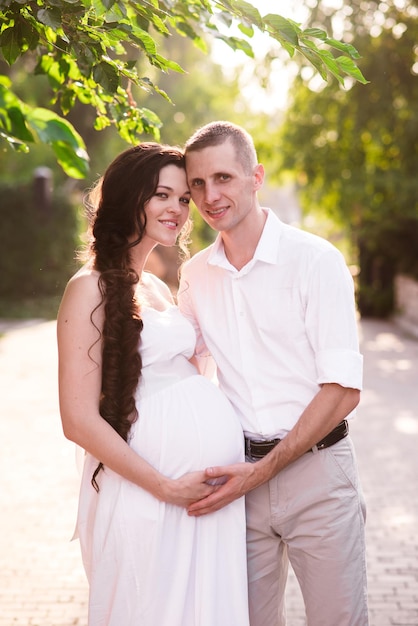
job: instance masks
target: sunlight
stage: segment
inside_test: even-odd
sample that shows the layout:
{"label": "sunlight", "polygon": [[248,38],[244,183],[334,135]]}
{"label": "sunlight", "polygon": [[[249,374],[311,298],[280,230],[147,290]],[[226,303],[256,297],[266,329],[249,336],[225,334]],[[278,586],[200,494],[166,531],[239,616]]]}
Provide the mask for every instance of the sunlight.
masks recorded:
{"label": "sunlight", "polygon": [[390,517],[388,521],[391,526],[397,527],[415,524],[416,520],[414,515],[407,513],[403,513],[405,514],[397,514]]}
{"label": "sunlight", "polygon": [[[241,92],[244,98],[249,102],[251,109],[255,112],[264,112],[270,114],[279,110],[284,110],[287,105],[288,91],[296,69],[291,70],[291,65],[286,66],[285,62],[289,57],[278,43],[269,38],[266,34],[256,31],[250,42],[255,54],[254,62],[241,51],[234,51],[221,40],[213,40],[211,55],[216,64],[221,65],[226,76],[232,76],[239,67]],[[307,14],[306,4],[300,0],[290,0],[279,7],[277,0],[250,0],[250,4],[258,9],[262,17],[269,13],[279,14],[298,23],[302,23]],[[275,58],[271,62],[268,80],[268,87],[263,88],[260,83],[260,76],[256,69],[256,65],[264,60],[269,51],[274,51]],[[241,33],[237,31],[236,35],[241,37]]]}
{"label": "sunlight", "polygon": [[391,358],[389,359],[379,359],[377,362],[379,369],[386,373],[393,373],[399,371],[407,371],[412,369],[412,363],[410,360],[402,359],[395,359]]}
{"label": "sunlight", "polygon": [[[255,113],[260,112],[271,114],[286,110],[288,103],[288,92],[294,78],[299,70],[282,46],[263,33],[256,31],[251,39],[251,43],[255,56],[254,62],[241,51],[234,51],[221,40],[213,40],[211,55],[215,62],[222,67],[226,76],[232,76],[238,69],[240,80],[241,93]],[[285,3],[279,3],[275,0],[248,0],[250,4],[256,8],[262,17],[268,14],[278,14],[297,23],[303,28],[311,10],[308,3],[304,0],[290,0]],[[310,87],[318,90],[326,85],[325,81],[310,68],[306,68],[313,73],[313,82]],[[323,0],[323,7],[341,8],[341,0]],[[271,55],[269,70],[265,72],[260,66],[267,55]],[[237,29],[236,36],[242,36]],[[339,27],[336,21],[333,27]]]}
{"label": "sunlight", "polygon": [[418,417],[407,411],[405,412],[395,419],[395,429],[404,434],[413,435],[418,435]]}
{"label": "sunlight", "polygon": [[384,332],[376,335],[374,341],[367,342],[367,349],[372,351],[381,352],[400,352],[404,351],[404,346],[402,342],[397,338],[395,334],[391,333]]}

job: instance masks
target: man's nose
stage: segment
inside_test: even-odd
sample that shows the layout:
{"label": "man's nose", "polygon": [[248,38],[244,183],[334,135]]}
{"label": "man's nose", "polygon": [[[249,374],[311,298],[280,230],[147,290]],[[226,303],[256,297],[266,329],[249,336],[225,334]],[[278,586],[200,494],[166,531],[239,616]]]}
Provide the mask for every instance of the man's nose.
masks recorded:
{"label": "man's nose", "polygon": [[204,198],[206,203],[208,204],[212,204],[218,200],[220,196],[219,192],[215,184],[206,184],[205,189]]}

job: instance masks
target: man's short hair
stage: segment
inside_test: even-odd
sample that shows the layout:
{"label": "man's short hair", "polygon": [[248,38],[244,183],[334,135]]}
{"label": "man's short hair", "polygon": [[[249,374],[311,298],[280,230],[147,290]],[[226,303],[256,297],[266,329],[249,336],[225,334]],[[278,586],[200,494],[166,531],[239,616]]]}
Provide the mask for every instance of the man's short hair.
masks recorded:
{"label": "man's short hair", "polygon": [[185,145],[185,150],[186,162],[188,153],[200,151],[208,147],[217,146],[222,144],[230,139],[235,149],[236,155],[242,166],[246,174],[251,174],[257,163],[257,156],[252,137],[246,130],[239,126],[230,122],[224,121],[216,121],[205,125],[197,130],[188,140]]}

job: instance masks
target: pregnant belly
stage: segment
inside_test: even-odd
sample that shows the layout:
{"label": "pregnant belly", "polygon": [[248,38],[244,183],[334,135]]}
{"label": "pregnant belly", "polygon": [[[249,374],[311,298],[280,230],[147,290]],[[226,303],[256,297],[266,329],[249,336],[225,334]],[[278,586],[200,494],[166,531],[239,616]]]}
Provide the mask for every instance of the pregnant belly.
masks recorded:
{"label": "pregnant belly", "polygon": [[240,424],[229,402],[216,386],[202,376],[193,375],[158,392],[139,401],[138,406],[139,418],[132,428],[130,444],[141,456],[166,475],[175,478],[187,472],[204,468],[211,465],[223,465],[243,461],[243,436]]}

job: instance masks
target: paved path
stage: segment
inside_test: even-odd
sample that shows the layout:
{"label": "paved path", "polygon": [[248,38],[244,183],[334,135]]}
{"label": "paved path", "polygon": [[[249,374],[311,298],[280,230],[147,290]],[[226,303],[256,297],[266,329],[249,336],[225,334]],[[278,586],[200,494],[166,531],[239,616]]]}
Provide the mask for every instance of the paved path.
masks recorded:
{"label": "paved path", "polygon": [[[0,626],[86,626],[87,587],[80,560],[78,542],[69,542],[73,531],[77,501],[77,477],[74,448],[62,435],[57,402],[55,322],[39,322],[10,328],[0,325],[0,332],[6,328],[7,332],[0,340]],[[365,388],[357,418],[350,429],[356,446],[368,510],[367,534],[370,608],[370,626],[418,626],[418,342],[403,335],[392,324],[367,320],[360,324],[362,348],[365,358]],[[291,575],[288,592],[289,626],[304,626],[303,610],[297,585]]]}

